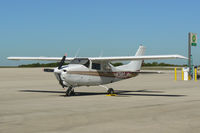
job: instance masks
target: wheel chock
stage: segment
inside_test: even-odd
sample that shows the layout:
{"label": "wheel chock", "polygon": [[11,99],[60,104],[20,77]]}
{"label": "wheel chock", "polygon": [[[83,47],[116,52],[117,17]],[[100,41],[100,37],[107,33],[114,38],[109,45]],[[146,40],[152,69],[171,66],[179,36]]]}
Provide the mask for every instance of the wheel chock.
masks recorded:
{"label": "wheel chock", "polygon": [[116,94],[108,94],[105,96],[116,96]]}

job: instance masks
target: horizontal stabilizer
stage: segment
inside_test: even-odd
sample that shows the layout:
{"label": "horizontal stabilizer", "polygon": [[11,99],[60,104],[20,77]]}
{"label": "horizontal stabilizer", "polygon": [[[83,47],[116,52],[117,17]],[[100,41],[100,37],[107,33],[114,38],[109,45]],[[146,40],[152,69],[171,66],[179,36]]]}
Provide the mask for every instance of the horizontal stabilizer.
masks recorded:
{"label": "horizontal stabilizer", "polygon": [[137,73],[142,74],[163,74],[165,72],[157,71],[142,71],[141,69],[141,71]]}

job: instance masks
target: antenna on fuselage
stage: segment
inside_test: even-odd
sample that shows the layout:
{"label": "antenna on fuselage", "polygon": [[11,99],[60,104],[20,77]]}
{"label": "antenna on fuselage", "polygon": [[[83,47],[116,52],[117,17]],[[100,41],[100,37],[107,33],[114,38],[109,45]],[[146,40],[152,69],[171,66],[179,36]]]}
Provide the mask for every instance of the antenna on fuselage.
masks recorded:
{"label": "antenna on fuselage", "polygon": [[75,56],[75,58],[79,55],[80,49],[81,48],[79,48],[76,53]]}
{"label": "antenna on fuselage", "polygon": [[99,57],[102,57],[103,55],[103,50],[101,50]]}

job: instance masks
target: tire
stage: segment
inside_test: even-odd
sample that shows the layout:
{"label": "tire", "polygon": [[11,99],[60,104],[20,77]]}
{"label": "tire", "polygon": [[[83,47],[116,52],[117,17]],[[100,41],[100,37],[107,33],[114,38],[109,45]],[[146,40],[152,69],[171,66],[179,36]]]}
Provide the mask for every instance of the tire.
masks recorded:
{"label": "tire", "polygon": [[66,92],[66,96],[70,96],[70,91],[69,88]]}
{"label": "tire", "polygon": [[71,90],[70,95],[70,96],[74,96],[75,94],[74,90]]}
{"label": "tire", "polygon": [[113,88],[109,88],[107,92],[109,94],[114,94],[114,89]]}
{"label": "tire", "polygon": [[66,92],[66,96],[74,96],[74,94],[75,94],[73,89],[68,89]]}

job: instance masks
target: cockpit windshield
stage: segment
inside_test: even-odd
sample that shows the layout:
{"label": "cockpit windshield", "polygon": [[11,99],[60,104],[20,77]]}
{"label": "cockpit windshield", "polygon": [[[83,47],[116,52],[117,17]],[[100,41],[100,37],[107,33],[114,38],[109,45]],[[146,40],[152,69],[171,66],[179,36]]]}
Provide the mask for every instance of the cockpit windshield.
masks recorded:
{"label": "cockpit windshield", "polygon": [[90,61],[88,60],[90,59],[84,58],[76,58],[69,63],[70,64],[81,64],[89,68]]}

